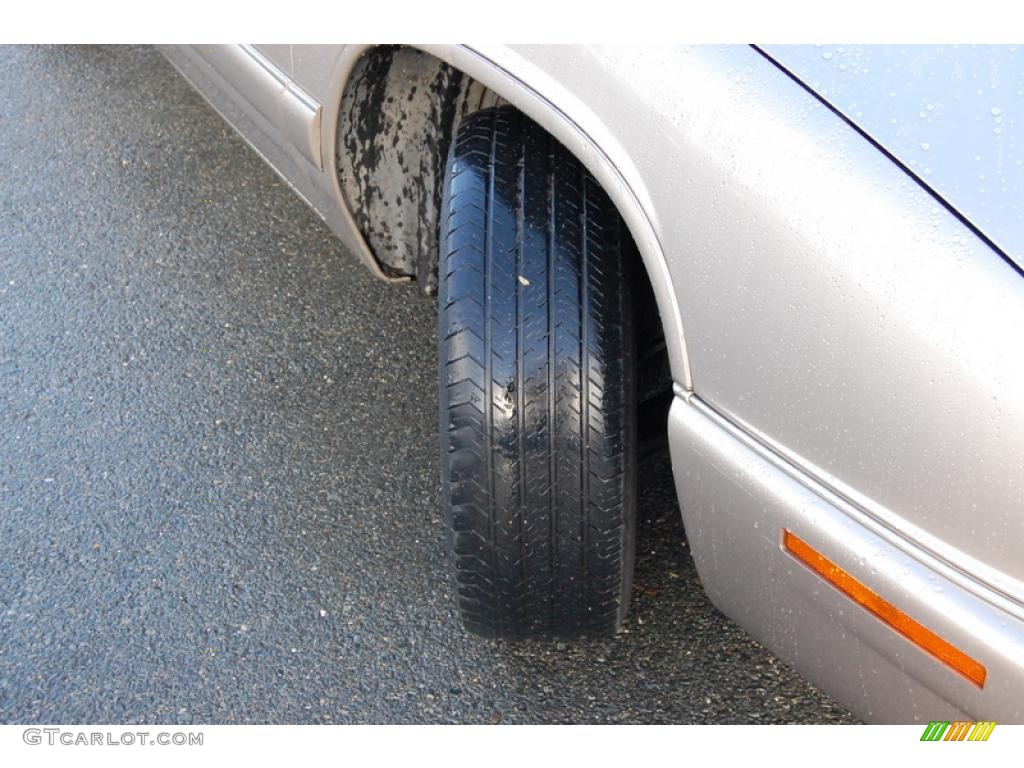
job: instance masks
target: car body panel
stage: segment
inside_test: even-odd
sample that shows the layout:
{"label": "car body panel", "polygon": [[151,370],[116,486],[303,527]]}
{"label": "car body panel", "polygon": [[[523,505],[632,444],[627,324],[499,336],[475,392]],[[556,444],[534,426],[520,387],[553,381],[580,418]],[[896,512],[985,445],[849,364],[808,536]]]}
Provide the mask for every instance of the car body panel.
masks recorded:
{"label": "car body panel", "polygon": [[254,46],[209,46],[206,58],[217,72],[253,107],[275,128],[278,135],[286,140],[319,170],[323,167],[320,130],[321,124],[321,105],[297,86],[287,73],[264,56]]}
{"label": "car body panel", "polygon": [[251,47],[256,49],[261,55],[274,64],[277,68],[291,77],[293,68],[292,65],[292,45],[286,44],[256,44]]}
{"label": "car body panel", "polygon": [[[676,481],[688,539],[702,582],[714,603],[778,654],[868,722],[992,719],[1005,722],[1024,722],[1024,667],[1024,624],[946,577],[936,563],[921,562],[877,535],[859,513],[805,475],[781,468],[778,459],[695,397],[677,398],[670,413],[670,433]],[[793,532],[867,586],[986,667],[986,684],[981,688],[921,650],[783,550],[780,539],[783,528]]]}
{"label": "car body panel", "polygon": [[[870,720],[903,721],[966,713],[979,718],[1021,719],[1020,621],[1024,616],[1024,363],[1012,329],[1024,327],[1024,279],[953,211],[836,112],[752,47],[502,46],[430,45],[422,48],[461,70],[531,116],[578,156],[614,200],[637,243],[655,291],[678,395],[670,423],[670,444],[688,536],[706,589],[724,611]],[[375,272],[383,276],[349,214],[330,163],[321,171],[195,48],[172,47],[164,52]],[[835,599],[826,584],[816,593],[782,550],[764,543],[784,519],[801,523],[800,537],[836,554],[868,585],[902,604],[935,631],[982,656],[993,673],[981,692],[962,688],[963,681],[855,605]],[[338,130],[338,107],[348,73],[368,46],[289,46],[289,77],[321,108],[321,156],[333,158]],[[776,600],[815,632],[782,627],[771,605]],[[837,668],[824,637],[852,659]],[[795,477],[808,479],[799,495],[783,491]],[[719,433],[746,438],[725,451]]]}
{"label": "car body panel", "polygon": [[1017,46],[901,46],[825,45],[821,46],[765,46],[768,53],[898,159],[990,239],[1019,266],[1024,266],[1024,155],[1024,48]]}

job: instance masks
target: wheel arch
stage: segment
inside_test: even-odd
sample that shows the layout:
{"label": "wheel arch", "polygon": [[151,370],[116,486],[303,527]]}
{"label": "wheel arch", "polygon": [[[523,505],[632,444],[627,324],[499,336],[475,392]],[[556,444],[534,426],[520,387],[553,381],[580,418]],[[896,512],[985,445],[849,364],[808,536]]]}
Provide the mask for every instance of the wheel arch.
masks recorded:
{"label": "wheel arch", "polygon": [[[655,297],[664,332],[673,380],[688,392],[693,388],[679,305],[670,276],[668,262],[657,233],[652,207],[641,177],[630,158],[630,152],[611,137],[611,133],[587,106],[563,90],[551,77],[530,66],[526,60],[506,48],[485,49],[461,45],[383,46],[384,45],[348,45],[342,48],[331,73],[331,88],[324,113],[323,144],[325,158],[335,155],[331,182],[352,235],[348,240],[358,245],[358,254],[378,277],[395,282],[408,281],[416,271],[425,272],[420,258],[416,270],[397,270],[382,262],[371,245],[375,233],[366,230],[366,212],[351,204],[354,189],[348,190],[339,165],[352,162],[343,145],[345,132],[353,130],[352,122],[363,122],[362,131],[374,122],[366,119],[369,113],[345,114],[348,104],[359,110],[374,108],[374,99],[351,99],[360,67],[366,58],[387,50],[408,50],[422,53],[424,67],[435,72],[440,63],[480,86],[499,100],[512,104],[554,136],[587,167],[615,205],[635,243]],[[411,144],[422,153],[440,153],[440,157],[405,158],[407,168],[442,167],[448,146],[442,142]],[[433,129],[439,137],[450,137],[455,125],[435,125]],[[392,142],[411,136],[409,123],[401,124]],[[387,200],[388,189],[380,201]]]}

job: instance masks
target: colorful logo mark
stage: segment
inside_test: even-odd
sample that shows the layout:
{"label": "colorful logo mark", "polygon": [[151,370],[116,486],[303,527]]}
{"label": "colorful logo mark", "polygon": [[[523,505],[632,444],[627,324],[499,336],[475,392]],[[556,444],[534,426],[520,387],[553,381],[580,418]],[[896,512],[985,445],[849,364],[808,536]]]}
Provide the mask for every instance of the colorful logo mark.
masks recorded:
{"label": "colorful logo mark", "polygon": [[947,721],[931,721],[926,728],[920,740],[925,741],[987,741],[996,725],[995,721],[980,721],[976,722],[962,721],[951,722]]}

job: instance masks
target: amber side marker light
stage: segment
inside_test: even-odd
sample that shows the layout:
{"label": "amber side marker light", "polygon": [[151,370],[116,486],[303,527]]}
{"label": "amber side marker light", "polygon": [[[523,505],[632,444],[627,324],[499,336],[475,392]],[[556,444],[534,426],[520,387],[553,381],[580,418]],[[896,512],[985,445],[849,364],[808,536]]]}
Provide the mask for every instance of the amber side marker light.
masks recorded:
{"label": "amber side marker light", "polygon": [[782,529],[783,548],[790,554],[839,590],[913,643],[980,687],[984,686],[987,673],[984,666],[897,608],[788,530]]}

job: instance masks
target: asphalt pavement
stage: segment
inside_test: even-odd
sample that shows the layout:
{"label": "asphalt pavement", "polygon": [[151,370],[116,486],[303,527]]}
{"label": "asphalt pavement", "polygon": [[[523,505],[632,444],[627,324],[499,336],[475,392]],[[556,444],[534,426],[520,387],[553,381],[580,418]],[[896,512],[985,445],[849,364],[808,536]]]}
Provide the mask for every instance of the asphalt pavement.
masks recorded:
{"label": "asphalt pavement", "polygon": [[614,638],[567,643],[486,641],[466,634],[457,623],[439,519],[435,309],[414,287],[380,284],[153,49],[143,47],[0,48],[0,722],[99,723],[712,723],[853,722],[853,717],[760,646],[707,602],[686,546],[666,457],[654,457],[641,467],[641,523],[633,608],[622,632]]}

